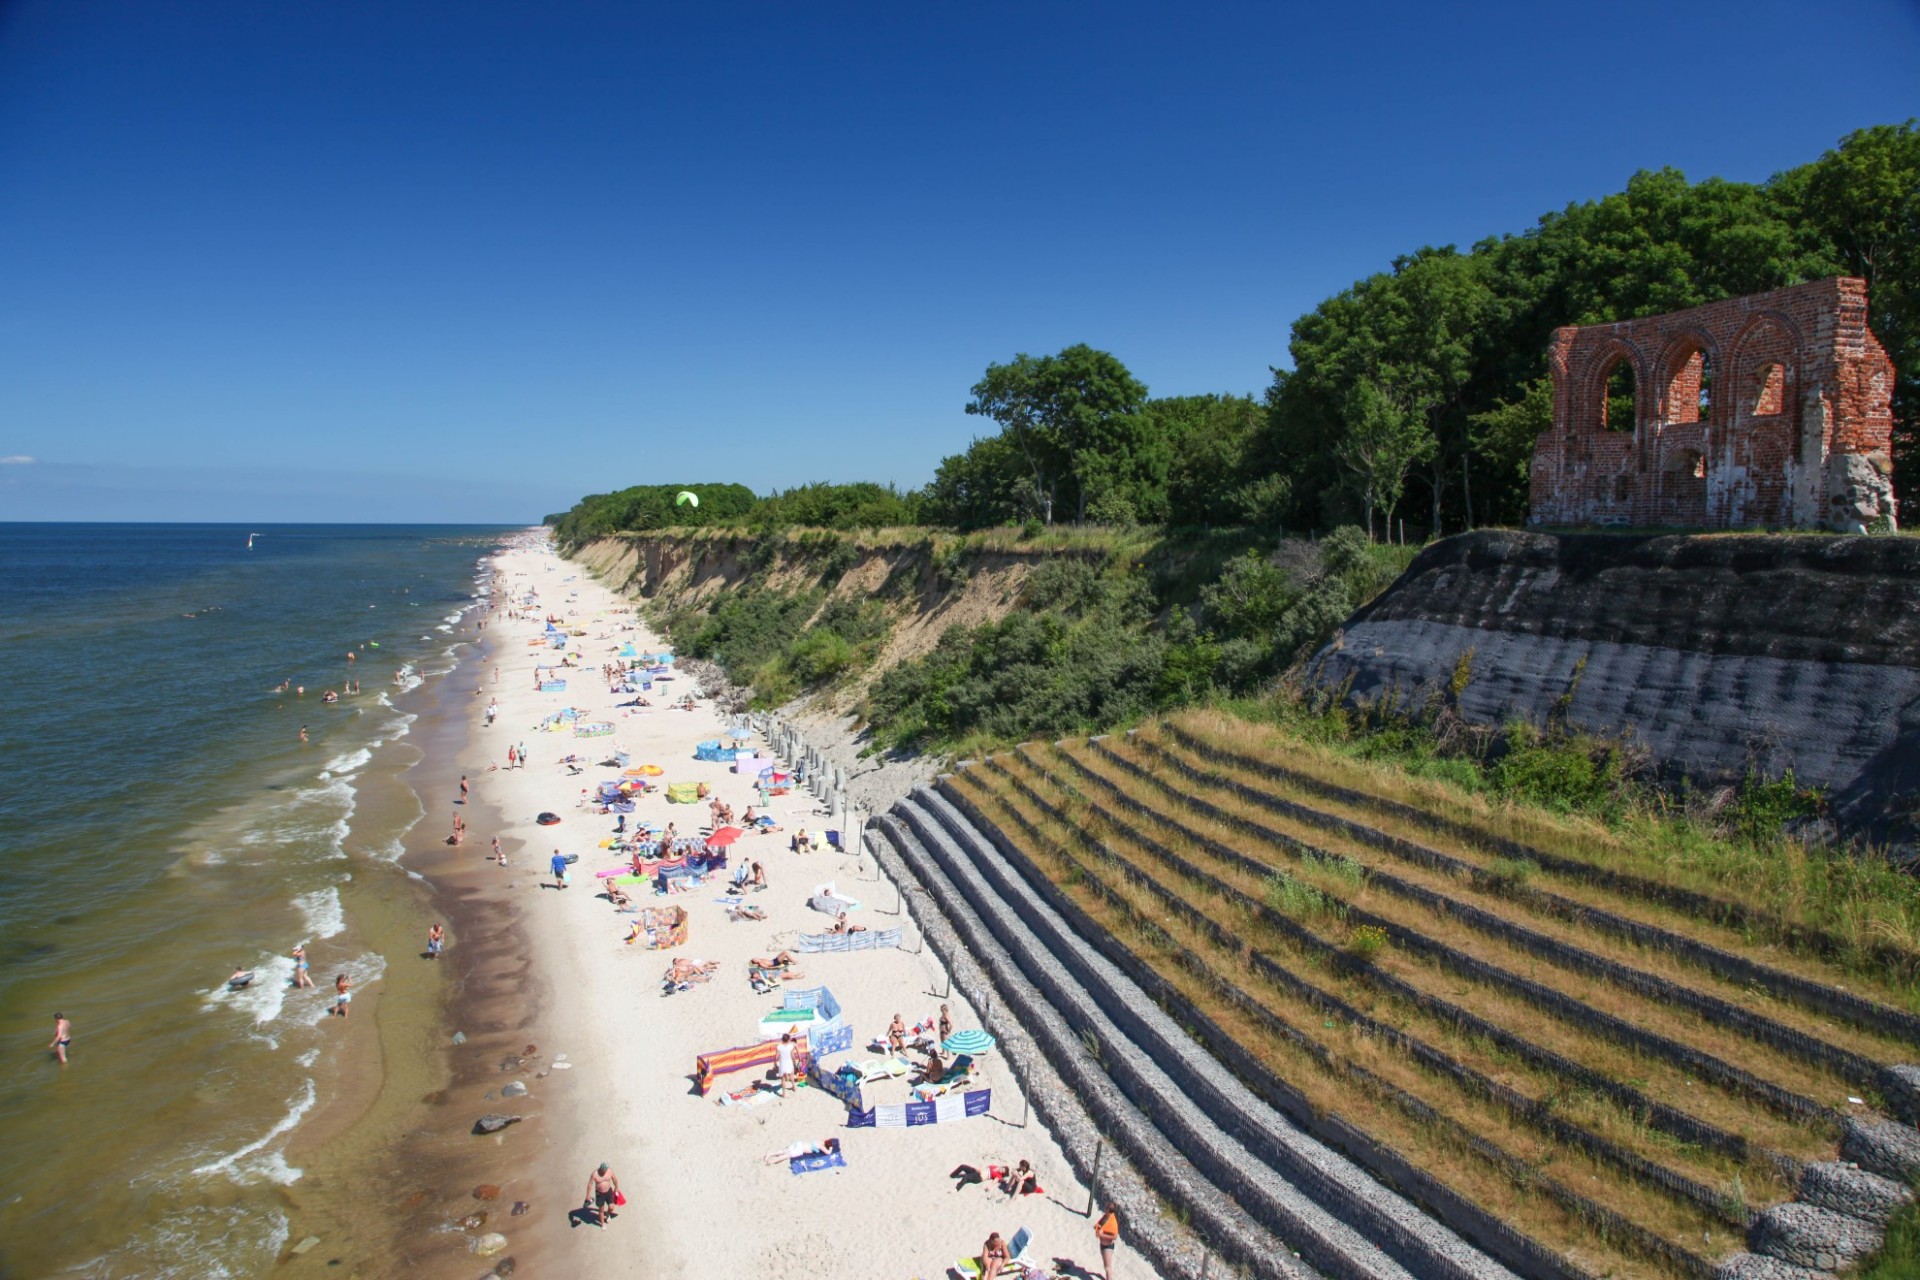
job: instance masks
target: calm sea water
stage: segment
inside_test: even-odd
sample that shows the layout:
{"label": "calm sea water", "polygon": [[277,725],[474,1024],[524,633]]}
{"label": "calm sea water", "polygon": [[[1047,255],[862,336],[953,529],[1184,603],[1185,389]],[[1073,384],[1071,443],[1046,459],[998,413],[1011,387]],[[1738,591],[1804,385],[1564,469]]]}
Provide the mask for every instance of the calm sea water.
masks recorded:
{"label": "calm sea water", "polygon": [[[290,1133],[325,1096],[341,1025],[324,1014],[333,975],[350,973],[359,991],[379,981],[387,962],[356,928],[354,882],[393,876],[401,839],[422,811],[401,777],[413,762],[407,692],[455,665],[480,562],[507,530],[410,526],[0,525],[0,1276],[247,1276],[271,1270],[287,1243],[290,1196],[302,1173],[285,1158]],[[56,1009],[74,1019],[73,1064],[62,1070],[45,1051]],[[293,991],[288,949],[304,941],[323,991]],[[229,993],[223,981],[237,964],[259,971],[251,988]],[[363,689],[327,706],[320,695],[351,680]],[[304,698],[274,691],[283,680],[307,687]]]}

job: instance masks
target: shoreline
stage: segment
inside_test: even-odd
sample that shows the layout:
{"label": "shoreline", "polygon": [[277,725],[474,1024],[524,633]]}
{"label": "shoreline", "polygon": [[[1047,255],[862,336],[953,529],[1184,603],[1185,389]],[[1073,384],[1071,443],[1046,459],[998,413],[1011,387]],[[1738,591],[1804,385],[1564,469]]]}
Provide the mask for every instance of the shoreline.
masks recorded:
{"label": "shoreline", "polygon": [[[386,780],[418,804],[420,816],[399,838],[399,851],[391,859],[364,853],[342,904],[357,936],[387,961],[381,979],[355,991],[354,1014],[340,1030],[353,1039],[336,1050],[331,1079],[314,1109],[302,1118],[288,1140],[288,1159],[304,1171],[284,1192],[294,1224],[280,1258],[282,1267],[346,1269],[347,1274],[385,1274],[423,1203],[405,1146],[451,1085],[452,1067],[442,1026],[457,1009],[459,981],[444,970],[421,971],[427,922],[457,919],[460,897],[447,892],[452,850],[435,813],[449,806],[437,801],[457,790],[457,761],[470,738],[461,688],[487,652],[483,636],[464,639],[448,670],[393,698],[394,710],[414,717],[407,736],[385,748],[408,751],[415,757]],[[482,607],[468,609],[460,625],[468,629],[486,613]],[[291,1251],[308,1235],[320,1243],[304,1256]]]}

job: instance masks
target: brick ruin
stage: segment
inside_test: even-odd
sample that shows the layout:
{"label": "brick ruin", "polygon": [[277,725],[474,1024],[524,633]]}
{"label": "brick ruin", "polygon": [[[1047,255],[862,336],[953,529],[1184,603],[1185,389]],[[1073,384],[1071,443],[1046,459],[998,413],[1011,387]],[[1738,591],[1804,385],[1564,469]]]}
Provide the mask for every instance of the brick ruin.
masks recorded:
{"label": "brick ruin", "polygon": [[1531,523],[1555,526],[1602,525],[1726,528],[1798,528],[1864,532],[1894,528],[1895,510],[1891,476],[1893,363],[1868,327],[1865,281],[1837,277],[1632,321],[1556,329],[1549,353],[1554,395],[1553,427],[1537,440],[1531,469]]}

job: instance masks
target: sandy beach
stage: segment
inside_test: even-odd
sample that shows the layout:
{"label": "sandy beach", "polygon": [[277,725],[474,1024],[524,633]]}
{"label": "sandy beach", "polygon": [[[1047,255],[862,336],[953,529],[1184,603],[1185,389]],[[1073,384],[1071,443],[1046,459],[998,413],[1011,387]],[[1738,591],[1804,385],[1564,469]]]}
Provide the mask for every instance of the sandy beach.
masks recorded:
{"label": "sandy beach", "polygon": [[[635,907],[680,906],[689,914],[687,942],[663,951],[625,942],[635,915],[618,913],[595,873],[626,865],[628,855],[606,848],[617,820],[587,801],[622,769],[600,765],[617,751],[664,770],[626,823],[674,825],[683,837],[709,829],[707,803],[669,804],[666,783],[704,783],[739,815],[756,802],[752,781],[724,763],[694,760],[696,743],[731,736],[731,720],[704,700],[680,710],[692,680],[656,681],[647,707],[621,706],[636,695],[611,691],[601,669],[629,642],[642,654],[664,648],[623,601],[537,540],[500,554],[468,744],[458,764],[472,786],[467,806],[428,802],[425,832],[443,831],[457,808],[469,824],[454,876],[464,903],[449,943],[449,968],[468,944],[487,954],[484,966],[462,966],[461,994],[490,990],[486,1023],[464,1028],[440,1111],[467,1124],[488,1113],[527,1117],[496,1135],[417,1138],[450,1171],[477,1169],[498,1195],[465,1205],[488,1216],[461,1229],[457,1246],[537,1273],[616,1277],[813,1275],[828,1267],[867,1276],[939,1277],[994,1232],[1032,1231],[1031,1257],[1066,1274],[1101,1274],[1086,1195],[1008,1073],[986,1052],[974,1090],[991,1090],[990,1113],[911,1127],[847,1128],[848,1107],[819,1089],[761,1090],[743,1104],[718,1101],[761,1080],[762,1068],[722,1077],[705,1098],[694,1087],[696,1055],[760,1042],[760,1020],[780,1006],[780,993],[756,994],[749,982],[749,957],[770,957],[834,923],[806,901],[823,882],[862,904],[848,919],[873,931],[906,926],[902,948],[799,956],[787,989],[830,988],[853,1031],[854,1049],[826,1060],[868,1059],[896,1012],[910,1025],[937,1018],[947,980],[870,861],[845,852],[791,852],[792,833],[827,826],[812,797],[799,788],[764,805],[781,831],[739,838],[726,873],[669,897],[632,885]],[[607,1161],[629,1202],[603,1231],[579,1211],[591,1170]],[[742,896],[766,918],[733,922],[721,902],[732,867],[762,863],[770,887]],[[1044,1192],[1011,1199],[993,1185],[952,1175],[1029,1160]],[[769,1154],[834,1137],[842,1144],[845,1166],[797,1175]],[[565,692],[536,691],[534,672],[562,655],[542,642],[549,614],[570,632]],[[664,996],[661,978],[674,957],[716,963],[712,979]],[[567,707],[615,731],[586,739],[541,725]],[[867,1106],[909,1102],[908,1076],[867,1084]],[[431,1253],[450,1275],[474,1272],[444,1234]],[[978,1026],[976,1013],[955,993],[945,998],[956,1031]],[[556,888],[547,864],[555,851],[575,856],[567,889]],[[1122,1248],[1115,1275],[1146,1276],[1150,1269]],[[449,1188],[418,1208],[446,1221]],[[531,764],[509,769],[508,750],[524,747]],[[491,862],[496,834],[509,865]]]}

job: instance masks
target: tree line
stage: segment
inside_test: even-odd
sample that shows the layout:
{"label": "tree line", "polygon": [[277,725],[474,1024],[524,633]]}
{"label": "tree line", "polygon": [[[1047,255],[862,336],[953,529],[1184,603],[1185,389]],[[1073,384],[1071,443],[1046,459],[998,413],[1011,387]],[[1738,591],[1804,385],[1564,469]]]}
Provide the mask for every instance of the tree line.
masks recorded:
{"label": "tree line", "polygon": [[1526,231],[1487,238],[1469,248],[1422,247],[1322,303],[1292,326],[1289,369],[1275,368],[1263,394],[1154,397],[1115,355],[1084,345],[989,365],[964,406],[996,427],[940,463],[930,484],[910,493],[872,484],[811,485],[758,498],[738,486],[702,486],[698,513],[671,506],[672,485],[591,496],[554,521],[566,540],[672,524],[807,525],[845,529],[922,523],[965,529],[1030,522],[1324,529],[1352,523],[1372,531],[1397,518],[1427,535],[1524,520],[1533,440],[1552,423],[1546,348],[1554,327],[1628,320],[1839,274],[1867,279],[1873,328],[1899,371],[1894,393],[1896,491],[1920,489],[1920,123],[1860,129],[1818,159],[1756,184],[1710,179],[1695,184],[1674,168],[1636,173],[1623,191],[1547,214]]}

